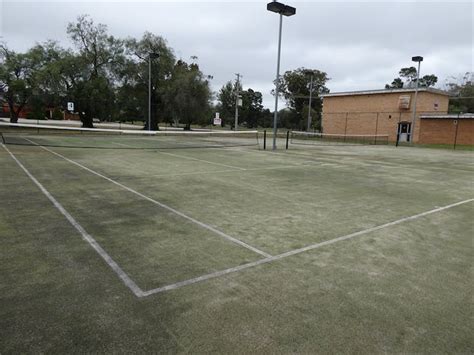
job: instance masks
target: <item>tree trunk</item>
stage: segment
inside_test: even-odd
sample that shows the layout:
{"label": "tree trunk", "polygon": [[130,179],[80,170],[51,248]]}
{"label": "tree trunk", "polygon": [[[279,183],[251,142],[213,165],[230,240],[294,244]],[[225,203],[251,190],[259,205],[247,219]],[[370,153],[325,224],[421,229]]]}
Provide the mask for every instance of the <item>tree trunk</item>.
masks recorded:
{"label": "tree trunk", "polygon": [[15,110],[15,106],[13,102],[9,100],[8,103],[9,107],[10,119],[10,123],[18,123],[19,113],[20,112]]}
{"label": "tree trunk", "polygon": [[90,112],[86,112],[85,114],[80,113],[80,118],[82,123],[82,127],[85,128],[94,128],[93,124],[93,120],[92,116]]}
{"label": "tree trunk", "polygon": [[18,116],[14,111],[10,111],[10,123],[18,123]]}

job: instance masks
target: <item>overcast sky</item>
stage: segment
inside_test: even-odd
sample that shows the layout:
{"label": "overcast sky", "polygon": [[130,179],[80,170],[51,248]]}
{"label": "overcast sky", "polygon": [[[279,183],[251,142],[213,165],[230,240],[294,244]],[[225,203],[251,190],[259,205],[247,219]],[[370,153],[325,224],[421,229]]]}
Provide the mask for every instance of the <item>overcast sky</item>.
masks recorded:
{"label": "overcast sky", "polygon": [[[284,18],[283,28],[281,72],[303,67],[326,71],[331,79],[327,85],[332,92],[352,90],[381,89],[395,77],[401,67],[411,66],[411,56],[418,55],[425,57],[420,74],[437,74],[440,87],[448,77],[473,70],[473,23],[474,11],[472,2],[437,1],[433,2],[419,1],[371,1],[367,2],[343,1],[297,1],[289,0],[284,2],[297,8],[296,16]],[[235,73],[242,73],[244,88],[250,87],[263,93],[265,107],[273,107],[273,99],[270,94],[275,76],[278,32],[278,15],[266,11],[266,1],[149,1],[145,2],[115,1],[11,1],[0,0],[0,34],[9,47],[18,51],[24,51],[37,42],[53,39],[68,47],[72,45],[66,35],[66,25],[81,14],[89,14],[96,21],[107,25],[110,33],[118,37],[141,37],[143,32],[150,31],[165,38],[178,56],[186,60],[195,54],[203,73],[213,75],[212,87],[216,92],[226,81],[235,79]]]}

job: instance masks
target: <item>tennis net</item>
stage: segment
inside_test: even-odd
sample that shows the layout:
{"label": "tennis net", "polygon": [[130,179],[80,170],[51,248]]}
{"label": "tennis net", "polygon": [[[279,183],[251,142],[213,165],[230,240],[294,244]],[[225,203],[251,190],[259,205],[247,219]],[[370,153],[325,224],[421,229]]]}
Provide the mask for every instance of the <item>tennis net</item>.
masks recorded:
{"label": "tennis net", "polygon": [[41,125],[0,123],[1,143],[8,145],[37,145],[51,147],[108,149],[169,149],[192,148],[212,148],[238,146],[259,146],[258,131],[203,131],[199,130],[193,131],[173,131],[169,130],[163,131],[127,130],[113,129],[95,129]]}
{"label": "tennis net", "polygon": [[297,144],[320,145],[334,145],[341,144],[352,145],[384,145],[388,144],[388,135],[360,134],[330,134],[306,132],[296,131],[292,131],[290,137],[290,144]]}

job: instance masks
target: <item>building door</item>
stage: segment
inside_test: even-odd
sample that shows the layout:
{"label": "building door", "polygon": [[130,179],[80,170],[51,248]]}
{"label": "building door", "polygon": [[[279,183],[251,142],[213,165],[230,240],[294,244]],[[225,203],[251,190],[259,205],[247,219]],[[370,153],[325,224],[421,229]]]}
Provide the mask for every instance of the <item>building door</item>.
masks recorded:
{"label": "building door", "polygon": [[411,123],[407,122],[400,122],[398,125],[398,141],[401,142],[410,142],[410,135],[411,127]]}

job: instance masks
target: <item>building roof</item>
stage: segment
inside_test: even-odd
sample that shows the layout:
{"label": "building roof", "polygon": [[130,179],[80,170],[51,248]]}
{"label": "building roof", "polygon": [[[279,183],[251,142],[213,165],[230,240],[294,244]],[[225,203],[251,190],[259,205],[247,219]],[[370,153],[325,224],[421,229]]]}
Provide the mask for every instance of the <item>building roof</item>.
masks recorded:
{"label": "building roof", "polygon": [[460,119],[474,119],[474,113],[465,113],[463,114],[424,114],[420,115],[421,120],[422,119],[451,119],[455,120]]}
{"label": "building roof", "polygon": [[[323,98],[327,97],[346,96],[365,95],[384,94],[403,93],[414,92],[416,88],[401,88],[399,89],[388,89],[368,90],[356,91],[338,92],[325,94],[321,95]],[[451,96],[448,92],[438,89],[422,87],[417,90],[420,92],[428,92],[432,93],[447,96]]]}

